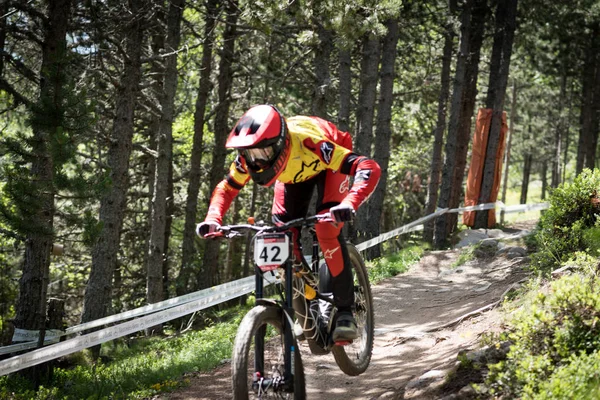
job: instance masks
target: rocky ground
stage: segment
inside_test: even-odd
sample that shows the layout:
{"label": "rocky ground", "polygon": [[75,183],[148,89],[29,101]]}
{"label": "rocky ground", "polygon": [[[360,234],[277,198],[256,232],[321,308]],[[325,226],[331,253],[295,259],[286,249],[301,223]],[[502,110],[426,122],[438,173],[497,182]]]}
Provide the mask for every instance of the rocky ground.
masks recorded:
{"label": "rocky ground", "polygon": [[[306,345],[301,346],[309,399],[344,400],[407,399],[421,400],[470,398],[469,381],[476,378],[458,368],[458,353],[470,358],[485,357],[487,353],[481,350],[480,342],[482,335],[502,329],[502,320],[497,308],[507,293],[516,288],[527,278],[527,259],[522,237],[534,226],[526,223],[506,230],[467,231],[453,250],[429,252],[407,272],[381,282],[373,287],[376,323],[376,335],[371,365],[365,373],[357,377],[346,376],[338,368],[332,356],[312,356]],[[209,373],[190,376],[190,386],[164,396],[160,400],[230,399],[230,365],[225,361],[222,366]],[[478,242],[474,259],[457,267],[453,265],[464,247]]]}

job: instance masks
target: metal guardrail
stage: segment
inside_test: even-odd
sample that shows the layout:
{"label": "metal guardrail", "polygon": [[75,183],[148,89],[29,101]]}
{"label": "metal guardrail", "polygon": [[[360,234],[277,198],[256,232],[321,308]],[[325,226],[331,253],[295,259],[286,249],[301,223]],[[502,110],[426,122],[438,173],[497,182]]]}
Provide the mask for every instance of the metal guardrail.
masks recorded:
{"label": "metal guardrail", "polygon": [[[113,326],[33,350],[29,352],[0,361],[0,376],[5,375],[79,351],[157,325],[230,300],[252,292],[255,287],[255,277],[251,276],[190,294],[170,299],[68,328],[63,332],[54,332],[48,342],[58,341],[62,336],[74,334],[109,324],[119,323]],[[357,249],[362,251],[397,236],[422,229],[424,223],[445,213],[458,213],[466,211],[484,210],[495,208],[506,213],[548,209],[548,202],[529,205],[506,206],[500,202],[468,207],[449,209],[440,209],[431,214],[357,245]],[[8,346],[0,347],[0,356],[37,347],[38,339]],[[277,281],[273,273],[265,279],[264,285],[269,285]],[[27,331],[20,331],[19,335],[37,337],[37,332]]]}

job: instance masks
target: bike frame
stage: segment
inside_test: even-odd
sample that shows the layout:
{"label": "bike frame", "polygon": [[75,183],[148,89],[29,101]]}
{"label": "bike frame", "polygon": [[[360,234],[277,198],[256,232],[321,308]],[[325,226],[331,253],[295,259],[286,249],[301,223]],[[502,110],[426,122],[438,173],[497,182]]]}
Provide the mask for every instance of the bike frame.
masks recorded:
{"label": "bike frame", "polygon": [[[258,227],[247,225],[234,225],[225,230],[225,236],[239,228],[258,231],[254,238],[262,233],[277,232],[285,233],[289,239],[289,258],[278,267],[284,269],[285,286],[280,292],[282,302],[276,302],[264,298],[264,272],[255,264],[255,288],[256,304],[283,308],[281,325],[284,341],[284,358],[283,391],[293,390],[294,378],[294,353],[299,350],[294,347],[294,340],[293,328],[295,311],[293,307],[293,296],[294,292],[293,283],[295,271],[291,256],[294,244],[291,231],[286,230],[294,226],[302,228],[328,217],[327,214],[305,218],[300,218],[286,223],[287,227],[280,226],[273,229],[269,227],[263,230]],[[256,376],[252,386],[256,390],[263,386],[268,387],[273,384],[277,385],[279,383],[261,379],[265,376],[264,365],[264,358],[266,327],[261,327],[254,337],[255,355],[255,373],[259,373],[260,377]],[[314,276],[318,276],[320,259],[320,249],[316,235],[313,230],[313,240],[311,265],[309,267],[304,256],[302,261],[308,268],[306,272],[310,278],[302,277],[302,284],[311,286],[315,290],[316,296],[313,300],[320,299],[333,303],[333,301],[320,293]],[[325,343],[323,349],[328,353],[330,347]],[[307,308],[307,316],[311,314]]]}

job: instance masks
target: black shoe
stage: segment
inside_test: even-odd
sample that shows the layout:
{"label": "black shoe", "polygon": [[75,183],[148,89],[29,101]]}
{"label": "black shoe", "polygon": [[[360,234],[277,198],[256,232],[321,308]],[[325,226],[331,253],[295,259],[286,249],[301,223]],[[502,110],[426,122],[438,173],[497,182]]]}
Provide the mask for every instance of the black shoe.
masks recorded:
{"label": "black shoe", "polygon": [[336,322],[332,337],[334,342],[338,342],[351,341],[359,337],[358,332],[356,321],[350,311],[342,311],[337,314],[336,318]]}

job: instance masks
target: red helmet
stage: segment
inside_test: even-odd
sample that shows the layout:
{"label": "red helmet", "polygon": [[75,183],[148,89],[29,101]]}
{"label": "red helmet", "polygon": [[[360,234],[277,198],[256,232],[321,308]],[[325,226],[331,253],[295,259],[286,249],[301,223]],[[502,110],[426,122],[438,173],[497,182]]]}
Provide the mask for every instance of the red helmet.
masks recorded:
{"label": "red helmet", "polygon": [[260,185],[269,186],[274,183],[285,167],[289,154],[290,140],[285,120],[277,108],[271,105],[258,105],[249,109],[240,119],[230,133],[226,143],[226,148],[235,148],[244,159],[253,180]]}

